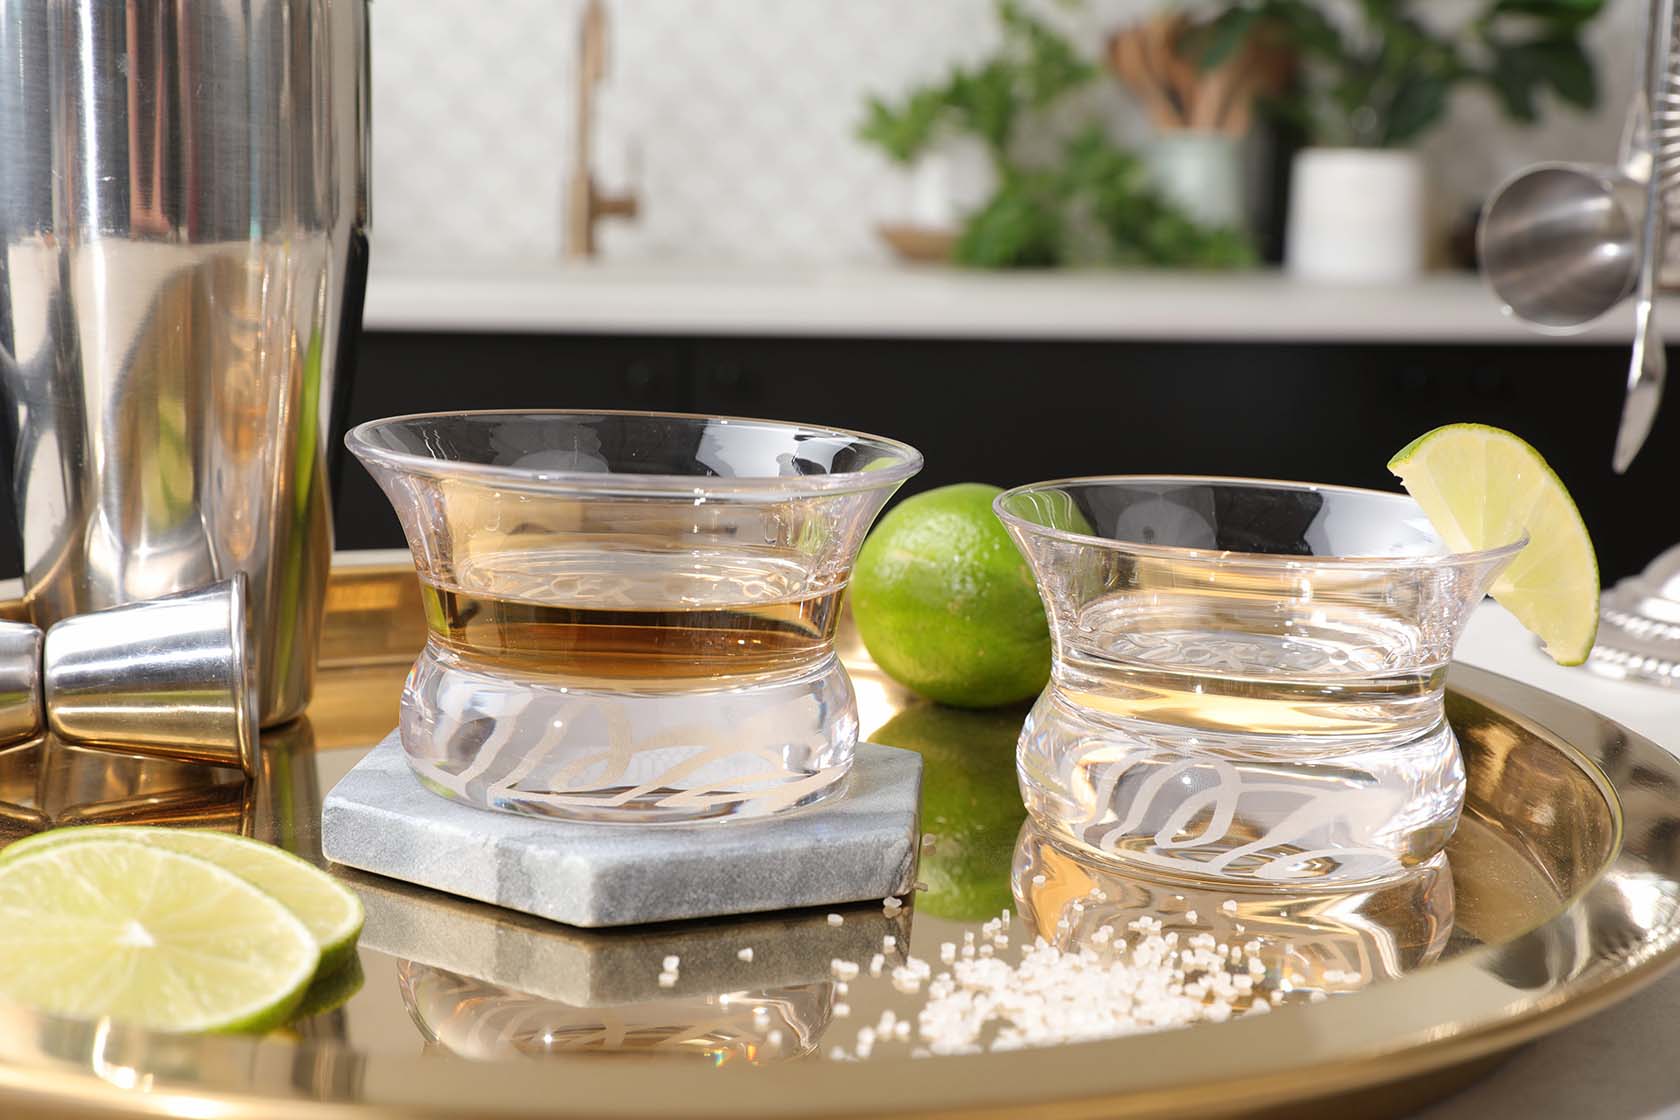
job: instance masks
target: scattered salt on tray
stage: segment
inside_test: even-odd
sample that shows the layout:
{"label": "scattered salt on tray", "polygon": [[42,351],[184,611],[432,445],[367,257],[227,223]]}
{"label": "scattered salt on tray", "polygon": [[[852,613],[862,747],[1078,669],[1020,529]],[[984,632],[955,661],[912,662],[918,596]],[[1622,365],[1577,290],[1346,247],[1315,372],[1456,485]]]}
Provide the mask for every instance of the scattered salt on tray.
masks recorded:
{"label": "scattered salt on tray", "polygon": [[[1085,1041],[1266,1013],[1285,1000],[1292,984],[1286,979],[1270,991],[1263,987],[1266,971],[1257,939],[1230,945],[1205,932],[1164,931],[1162,920],[1145,916],[1128,923],[1129,939],[1107,925],[1097,928],[1083,948],[1063,949],[1039,937],[1021,948],[1018,961],[1009,961],[986,943],[976,956],[974,932],[965,932],[961,949],[951,941],[940,945],[941,972],[914,955],[891,971],[894,988],[903,993],[925,992],[925,1001],[915,1016],[913,1057],[1001,1051]],[[860,1028],[852,1051],[837,1047],[833,1056],[847,1060],[867,1058],[881,1043],[911,1041],[911,1021],[886,1011],[878,1023]],[[979,936],[1007,945],[1008,913],[983,925]],[[836,959],[832,965],[835,976],[856,976],[858,965]],[[1303,994],[1316,1003],[1326,997],[1317,991]],[[834,1011],[843,1016],[851,1010],[840,1004]],[[1358,975],[1342,973],[1335,978],[1354,980]]]}

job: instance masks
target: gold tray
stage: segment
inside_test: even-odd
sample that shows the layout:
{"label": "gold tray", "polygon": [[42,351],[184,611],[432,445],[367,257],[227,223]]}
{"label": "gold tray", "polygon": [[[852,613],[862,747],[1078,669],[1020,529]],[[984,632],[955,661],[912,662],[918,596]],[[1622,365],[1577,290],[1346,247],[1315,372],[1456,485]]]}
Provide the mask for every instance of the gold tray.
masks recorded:
{"label": "gold tray", "polygon": [[[950,917],[1008,898],[1009,873],[1049,872],[1028,901],[1042,907],[1089,881],[1056,853],[1014,849],[1013,825],[993,814],[957,862],[923,861],[932,890],[898,916],[872,904],[846,908],[841,926],[809,911],[611,932],[577,931],[343,870],[369,908],[358,973],[317,997],[328,1008],[264,1039],[160,1036],[109,1024],[72,1023],[0,1007],[0,1116],[348,1116],[376,1115],[662,1117],[1115,1117],[1273,1112],[1367,1116],[1403,1112],[1468,1082],[1513,1047],[1595,1012],[1653,979],[1678,953],[1680,764],[1657,746],[1584,709],[1510,680],[1460,666],[1452,672],[1450,710],[1471,775],[1468,810],[1449,850],[1457,893],[1455,922],[1417,931],[1418,905],[1313,910],[1328,944],[1387,930],[1369,970],[1391,977],[1345,995],[1222,1024],[1039,1049],[915,1060],[904,1045],[879,1047],[864,1065],[823,1059],[888,1007],[905,1016],[919,1002],[866,975],[851,982],[849,1018],[836,1018],[830,959],[864,959],[888,932],[924,960],[977,924]],[[232,829],[275,841],[319,861],[319,799],[395,721],[401,680],[423,636],[414,580],[405,554],[341,555],[334,571],[318,694],[305,719],[266,736],[261,780],[42,743],[0,752],[0,844],[52,823],[157,821]],[[1007,757],[1013,714],[957,715],[919,703],[880,676],[850,636],[843,649],[857,684],[865,728],[921,748],[928,762],[927,827],[951,827],[951,815],[998,802],[962,760]],[[784,1027],[779,1049],[738,1023],[762,1003]],[[654,981],[668,952],[683,959],[678,985],[663,989]],[[606,1058],[566,1050],[631,1049]]]}

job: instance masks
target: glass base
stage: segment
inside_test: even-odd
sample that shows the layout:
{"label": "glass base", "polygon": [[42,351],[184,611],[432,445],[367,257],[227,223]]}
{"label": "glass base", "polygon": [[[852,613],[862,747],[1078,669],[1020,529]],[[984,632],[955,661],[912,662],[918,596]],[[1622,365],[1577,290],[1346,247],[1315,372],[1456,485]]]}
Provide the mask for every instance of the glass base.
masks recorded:
{"label": "glass base", "polygon": [[859,730],[855,697],[845,671],[832,655],[800,675],[721,688],[624,690],[562,686],[553,678],[468,667],[430,643],[407,678],[399,728],[410,766],[427,786],[445,797],[482,808],[577,820],[643,824],[760,817],[815,803],[841,789],[854,755]]}
{"label": "glass base", "polygon": [[1052,686],[1038,699],[1024,726],[1018,749],[1018,775],[1026,807],[1043,831],[1098,859],[1144,865],[1154,873],[1255,884],[1350,884],[1380,881],[1421,865],[1442,852],[1456,825],[1465,795],[1465,773],[1455,737],[1444,718],[1420,733],[1368,736],[1319,744],[1299,735],[1272,747],[1260,736],[1194,734],[1139,722],[1104,719],[1063,699]]}

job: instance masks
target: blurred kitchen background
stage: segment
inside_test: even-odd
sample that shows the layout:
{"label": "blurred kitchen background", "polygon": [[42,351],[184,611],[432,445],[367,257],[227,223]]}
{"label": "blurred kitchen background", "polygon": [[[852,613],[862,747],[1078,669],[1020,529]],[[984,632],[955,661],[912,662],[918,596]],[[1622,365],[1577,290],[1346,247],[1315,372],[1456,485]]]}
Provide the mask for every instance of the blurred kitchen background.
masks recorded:
{"label": "blurred kitchen background", "polygon": [[[1672,492],[1680,470],[1680,423],[1670,408],[1627,475],[1609,468],[1627,367],[1630,305],[1569,339],[1543,338],[1506,319],[1472,270],[1475,207],[1504,176],[1538,159],[1615,160],[1633,86],[1645,7],[1634,0],[1282,0],[1162,6],[1137,0],[844,0],[503,0],[481,9],[453,0],[383,0],[373,6],[373,236],[365,337],[341,415],[346,424],[397,412],[515,406],[648,408],[754,415],[864,428],[923,448],[929,467],[905,492],[967,479],[999,484],[1090,473],[1185,472],[1271,476],[1394,488],[1383,464],[1412,437],[1439,423],[1472,419],[1511,428],[1537,444],[1576,494],[1598,544],[1605,583],[1637,569],[1680,536]],[[337,462],[338,547],[400,546],[398,527],[363,470]]]}

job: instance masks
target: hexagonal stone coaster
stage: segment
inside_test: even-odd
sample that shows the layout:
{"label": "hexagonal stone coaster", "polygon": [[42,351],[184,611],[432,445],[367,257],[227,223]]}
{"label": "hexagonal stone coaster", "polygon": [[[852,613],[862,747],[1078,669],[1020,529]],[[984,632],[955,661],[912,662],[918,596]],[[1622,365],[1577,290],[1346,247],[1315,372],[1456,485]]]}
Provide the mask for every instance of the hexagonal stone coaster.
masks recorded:
{"label": "hexagonal stone coaster", "polygon": [[913,887],[917,861],[921,757],[915,752],[860,742],[845,792],[811,807],[768,818],[652,826],[587,824],[481,810],[447,800],[424,787],[410,769],[395,731],[343,777],[324,800],[321,825],[324,856],[335,863],[576,926],[601,927],[838,904],[907,894]]}

